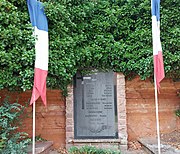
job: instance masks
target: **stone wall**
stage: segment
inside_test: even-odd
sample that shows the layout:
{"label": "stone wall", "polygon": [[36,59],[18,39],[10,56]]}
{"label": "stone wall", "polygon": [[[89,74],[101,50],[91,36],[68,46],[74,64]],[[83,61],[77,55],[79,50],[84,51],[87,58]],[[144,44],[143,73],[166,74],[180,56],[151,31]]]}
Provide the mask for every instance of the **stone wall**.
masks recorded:
{"label": "stone wall", "polygon": [[[69,95],[66,100],[66,103],[62,95],[60,90],[47,90],[47,100],[48,104],[47,109],[42,105],[41,99],[38,99],[36,107],[36,136],[40,135],[44,139],[54,141],[54,147],[56,148],[74,145],[78,144],[80,145],[87,144],[105,146],[107,147],[109,142],[113,142],[115,146],[121,143],[121,148],[126,148],[127,140],[127,136],[129,141],[136,140],[140,137],[151,136],[156,136],[155,104],[154,99],[154,85],[152,81],[148,79],[143,81],[138,77],[130,81],[126,79],[126,84],[122,74],[118,74],[117,78],[117,82],[119,86],[117,87],[118,91],[117,95],[118,99],[118,126],[119,140],[102,140],[94,141],[90,140],[86,142],[82,143],[81,141],[74,140],[74,136],[73,115],[73,103],[71,103],[73,96],[73,90],[71,86],[69,88]],[[180,88],[180,82],[174,82],[169,79],[164,79],[161,83],[161,87],[159,97],[159,107],[160,129],[161,133],[168,133],[180,128],[180,119],[175,116],[174,111],[180,107],[180,99],[177,95],[177,93]],[[0,101],[2,101],[5,95],[9,95],[13,99],[19,98],[19,101],[22,105],[25,102],[29,102],[31,95],[31,91],[21,93],[17,92],[9,92],[6,90],[0,90]],[[27,132],[31,137],[32,131],[32,106],[28,106],[25,116],[27,115],[30,117],[25,119],[22,130]]]}
{"label": "stone wall", "polygon": [[[155,111],[154,88],[154,83],[149,79],[143,81],[138,77],[134,78],[136,79],[130,80],[131,81],[126,80],[126,90],[127,112],[127,120],[128,136],[128,140],[135,140],[141,137],[151,136],[155,136],[156,134],[156,122]],[[179,121],[180,119],[176,117],[174,111],[179,108],[180,108],[180,99],[177,95],[178,90],[180,90],[180,82],[174,82],[170,79],[164,79],[161,83],[160,94],[158,94],[159,104],[159,111],[160,129],[160,133],[167,133],[171,132],[180,128]]]}

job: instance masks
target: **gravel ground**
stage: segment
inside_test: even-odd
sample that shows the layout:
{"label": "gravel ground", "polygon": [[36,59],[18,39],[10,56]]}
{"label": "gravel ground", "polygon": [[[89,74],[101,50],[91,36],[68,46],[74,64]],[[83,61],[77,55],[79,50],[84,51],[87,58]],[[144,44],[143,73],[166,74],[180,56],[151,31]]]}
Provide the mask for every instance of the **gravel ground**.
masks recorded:
{"label": "gravel ground", "polygon": [[180,150],[180,130],[176,130],[172,132],[167,134],[161,134],[161,141],[170,145]]}
{"label": "gravel ground", "polygon": [[58,148],[60,149],[52,149],[50,152],[50,154],[60,154],[58,153],[63,154],[68,154],[67,150],[63,148]]}
{"label": "gravel ground", "polygon": [[[147,153],[143,153],[145,152],[141,150],[126,150],[128,151],[123,151],[122,154],[145,154]],[[52,150],[51,150],[49,154],[68,154],[68,153],[64,151]]]}

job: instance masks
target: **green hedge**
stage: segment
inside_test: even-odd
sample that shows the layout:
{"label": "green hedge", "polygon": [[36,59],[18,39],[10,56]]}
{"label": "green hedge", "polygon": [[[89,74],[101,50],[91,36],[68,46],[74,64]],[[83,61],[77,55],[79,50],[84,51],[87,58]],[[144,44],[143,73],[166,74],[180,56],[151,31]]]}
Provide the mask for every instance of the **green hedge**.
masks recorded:
{"label": "green hedge", "polygon": [[[72,79],[78,69],[113,69],[114,71],[121,72],[128,76],[140,75],[141,79],[145,79],[153,75],[153,69],[151,19],[151,5],[149,0],[68,0],[64,1],[60,0],[44,0],[45,10],[48,18],[49,26],[49,38],[50,42],[49,59],[49,71],[46,85],[50,88],[59,88],[65,90],[67,85]],[[19,88],[24,90],[31,89],[33,84],[34,54],[34,40],[32,37],[32,30],[25,0],[0,0],[0,69],[2,73],[0,73],[0,89],[7,88]],[[165,71],[167,76],[179,78],[180,74],[180,54],[179,50],[180,46],[180,29],[178,25],[180,20],[179,11],[180,4],[178,0],[167,0],[161,2],[161,37],[164,59]]]}

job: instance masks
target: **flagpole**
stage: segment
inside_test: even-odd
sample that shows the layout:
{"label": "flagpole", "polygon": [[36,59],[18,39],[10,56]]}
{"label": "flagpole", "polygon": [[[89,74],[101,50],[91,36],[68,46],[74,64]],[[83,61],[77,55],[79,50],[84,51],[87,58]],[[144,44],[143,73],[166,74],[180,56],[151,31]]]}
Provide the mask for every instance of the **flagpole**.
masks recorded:
{"label": "flagpole", "polygon": [[[32,154],[35,154],[35,101],[34,101],[34,103],[33,103],[33,138],[32,138],[32,141],[33,143],[32,143]],[[35,99],[34,99],[35,100]]]}
{"label": "flagpole", "polygon": [[155,100],[156,114],[156,125],[157,133],[158,147],[158,154],[161,154],[160,140],[160,136],[159,121],[158,106],[158,102],[157,87],[156,80],[156,76],[154,73],[154,80],[155,94]]}

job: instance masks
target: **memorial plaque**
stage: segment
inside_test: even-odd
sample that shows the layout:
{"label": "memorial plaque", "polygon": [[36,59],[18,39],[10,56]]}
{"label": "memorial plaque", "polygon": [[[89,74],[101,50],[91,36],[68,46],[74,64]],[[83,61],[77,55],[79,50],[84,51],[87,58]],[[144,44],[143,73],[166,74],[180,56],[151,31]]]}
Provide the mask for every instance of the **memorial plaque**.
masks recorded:
{"label": "memorial plaque", "polygon": [[108,138],[117,138],[117,121],[116,98],[116,82],[115,77],[116,77],[113,72],[96,72],[98,73],[93,73],[89,75],[83,76],[80,75],[82,74],[77,73],[74,80],[74,114],[75,138],[79,139]]}

